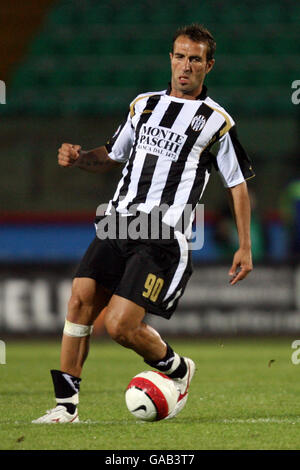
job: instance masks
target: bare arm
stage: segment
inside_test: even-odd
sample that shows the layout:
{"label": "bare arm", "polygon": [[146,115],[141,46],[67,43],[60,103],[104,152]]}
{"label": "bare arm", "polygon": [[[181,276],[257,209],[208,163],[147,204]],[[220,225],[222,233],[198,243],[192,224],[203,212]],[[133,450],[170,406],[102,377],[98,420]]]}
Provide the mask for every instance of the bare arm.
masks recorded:
{"label": "bare arm", "polygon": [[239,248],[234,255],[233,262],[228,275],[232,276],[229,284],[233,285],[246,277],[253,268],[252,262],[250,230],[251,210],[247,186],[246,182],[243,183],[228,189],[229,198],[238,233],[239,243]]}
{"label": "bare arm", "polygon": [[80,168],[92,172],[105,172],[115,167],[119,166],[121,164],[109,158],[107,150],[105,146],[102,146],[88,151],[80,151],[80,155],[75,165]]}
{"label": "bare arm", "polygon": [[115,167],[121,164],[109,158],[107,150],[105,146],[101,146],[97,148],[87,151],[83,151],[79,145],[75,145],[67,143],[64,143],[60,148],[58,154],[58,163],[60,166],[67,167],[74,166],[87,171],[91,172],[102,173],[107,171]]}

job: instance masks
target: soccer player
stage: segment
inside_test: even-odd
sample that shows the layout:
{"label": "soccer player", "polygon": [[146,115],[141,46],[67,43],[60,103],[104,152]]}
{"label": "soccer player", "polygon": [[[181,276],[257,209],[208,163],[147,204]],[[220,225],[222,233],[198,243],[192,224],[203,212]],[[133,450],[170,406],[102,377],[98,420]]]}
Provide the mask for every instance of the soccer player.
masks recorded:
{"label": "soccer player", "polygon": [[[97,217],[97,235],[83,257],[74,278],[62,340],[60,370],[51,370],[57,406],[33,422],[38,423],[79,422],[77,409],[82,369],[88,354],[89,343],[94,321],[105,306],[105,327],[111,338],[124,347],[133,349],[150,367],[158,369],[174,380],[178,391],[177,405],[170,417],[177,416],[187,401],[189,387],[196,367],[192,359],[181,356],[150,326],[143,321],[146,312],[170,318],[176,307],[191,274],[191,252],[188,245],[195,208],[204,191],[213,165],[219,173],[230,196],[239,238],[239,249],[235,252],[229,273],[232,286],[246,277],[252,268],[250,232],[250,207],[246,179],[253,176],[250,160],[238,140],[234,121],[225,110],[208,96],[204,81],[214,64],[215,41],[209,31],[201,25],[194,24],[177,30],[170,55],[171,67],[171,82],[166,90],[141,94],[131,102],[127,119],[119,127],[107,144],[89,151],[82,150],[80,146],[64,143],[58,151],[58,164],[63,167],[74,167],[95,172],[102,172],[117,166],[124,165],[121,179],[105,213]],[[144,229],[144,236],[130,236],[130,229],[135,223]],[[158,224],[159,234],[151,237],[153,221]],[[117,230],[107,230],[108,238],[103,236],[105,224]],[[215,145],[219,146],[215,155],[209,151]],[[126,220],[126,236],[120,236]],[[191,209],[186,218],[186,208]]]}

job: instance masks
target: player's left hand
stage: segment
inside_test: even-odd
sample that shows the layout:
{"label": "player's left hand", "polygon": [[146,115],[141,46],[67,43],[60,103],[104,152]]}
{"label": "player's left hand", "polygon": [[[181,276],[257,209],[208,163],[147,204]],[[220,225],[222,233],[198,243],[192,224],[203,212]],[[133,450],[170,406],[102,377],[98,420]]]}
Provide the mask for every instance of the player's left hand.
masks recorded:
{"label": "player's left hand", "polygon": [[228,273],[231,278],[229,282],[231,285],[235,285],[235,284],[243,279],[252,271],[253,267],[252,261],[251,250],[239,248],[236,252],[234,256],[232,265]]}

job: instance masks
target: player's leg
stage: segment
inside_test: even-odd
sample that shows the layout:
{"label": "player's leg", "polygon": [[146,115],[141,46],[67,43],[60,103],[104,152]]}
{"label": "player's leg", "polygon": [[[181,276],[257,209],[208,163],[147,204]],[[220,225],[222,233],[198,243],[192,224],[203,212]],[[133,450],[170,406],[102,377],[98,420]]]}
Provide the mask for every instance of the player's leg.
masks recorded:
{"label": "player's leg", "polygon": [[73,282],[71,296],[68,305],[68,311],[62,339],[61,354],[61,370],[69,374],[80,377],[83,365],[87,357],[89,349],[90,335],[92,330],[92,326],[101,311],[109,302],[111,294],[108,290],[100,286],[94,279],[88,278],[75,278]]}
{"label": "player's leg", "polygon": [[173,374],[172,378],[178,377],[182,377],[187,373],[187,368],[183,359],[176,353],[172,349],[161,337],[157,331],[152,327],[144,322],[145,309],[132,301],[117,295],[113,295],[107,307],[105,318],[105,326],[110,336],[117,342],[123,346],[131,349],[144,358],[145,362],[157,368],[165,373]]}
{"label": "player's leg", "polygon": [[178,391],[178,400],[175,409],[169,418],[176,416],[182,409],[187,401],[189,386],[195,371],[195,364],[191,359],[179,356],[161,337],[157,331],[143,321],[146,309],[127,299],[117,295],[113,295],[108,305],[105,318],[105,325],[108,332],[113,339],[123,346],[131,349],[144,358],[146,363],[164,373],[174,380]]}
{"label": "player's leg", "polygon": [[57,406],[48,413],[37,420],[32,421],[36,423],[67,422],[78,422],[77,407],[79,400],[79,393],[82,368],[88,354],[90,337],[93,323],[101,311],[107,304],[111,295],[107,290],[97,284],[95,280],[88,278],[74,278],[71,297],[69,301],[68,310],[63,335],[61,349],[61,370],[51,370],[51,372]]}
{"label": "player's leg", "polygon": [[146,311],[168,318],[171,317],[177,306],[179,299],[183,294],[187,283],[192,271],[191,264],[191,257],[187,249],[187,242],[183,235],[179,234],[172,239],[153,241],[149,243],[128,243],[130,256],[127,260],[123,275],[108,305],[105,318],[107,330],[114,340],[124,346],[132,349],[144,358],[146,363],[164,373],[174,380],[179,391],[178,402],[174,415],[182,409],[187,399],[189,386],[195,370],[195,364],[191,359],[183,357],[176,353],[169,344],[161,338],[157,331],[145,323],[144,318]]}
{"label": "player's leg", "polygon": [[113,295],[107,307],[105,318],[105,326],[108,333],[113,339],[121,345],[134,351],[148,361],[157,361],[166,355],[167,346],[155,329],[143,322],[145,314],[145,309],[134,302],[118,295]]}

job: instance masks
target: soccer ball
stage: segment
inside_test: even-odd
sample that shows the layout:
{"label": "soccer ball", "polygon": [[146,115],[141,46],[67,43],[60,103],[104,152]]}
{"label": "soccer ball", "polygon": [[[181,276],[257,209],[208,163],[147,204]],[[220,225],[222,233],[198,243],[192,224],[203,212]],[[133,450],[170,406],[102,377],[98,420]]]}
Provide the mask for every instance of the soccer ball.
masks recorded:
{"label": "soccer ball", "polygon": [[155,371],[145,371],[134,376],[128,385],[125,394],[125,399],[128,410],[137,418],[144,421],[156,421],[164,419],[173,411],[177,402],[179,392],[177,390],[173,380],[163,373]]}

